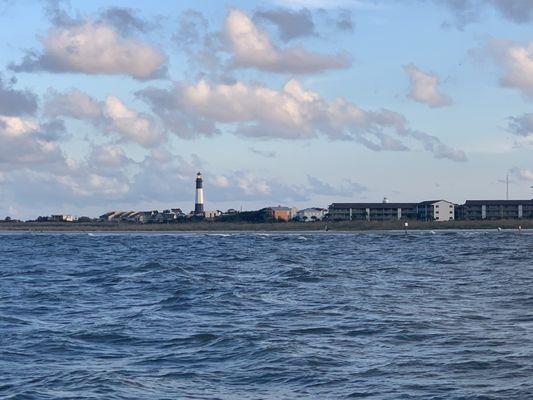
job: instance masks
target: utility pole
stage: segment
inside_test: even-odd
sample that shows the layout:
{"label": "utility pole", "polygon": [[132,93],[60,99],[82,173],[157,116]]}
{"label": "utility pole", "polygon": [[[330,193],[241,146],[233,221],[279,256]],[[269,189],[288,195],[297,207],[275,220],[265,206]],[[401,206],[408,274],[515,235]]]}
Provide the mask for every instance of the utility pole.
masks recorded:
{"label": "utility pole", "polygon": [[506,200],[509,200],[509,175],[507,172],[506,179]]}

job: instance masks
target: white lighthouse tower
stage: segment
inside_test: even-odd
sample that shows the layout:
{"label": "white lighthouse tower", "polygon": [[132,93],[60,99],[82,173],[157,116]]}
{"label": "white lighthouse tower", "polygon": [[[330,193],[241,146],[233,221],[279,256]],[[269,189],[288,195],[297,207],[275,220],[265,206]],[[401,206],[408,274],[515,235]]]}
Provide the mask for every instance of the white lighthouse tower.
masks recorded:
{"label": "white lighthouse tower", "polygon": [[196,182],[195,206],[194,214],[197,215],[203,215],[204,211],[204,206],[203,185],[203,179],[202,174],[199,172],[197,173]]}

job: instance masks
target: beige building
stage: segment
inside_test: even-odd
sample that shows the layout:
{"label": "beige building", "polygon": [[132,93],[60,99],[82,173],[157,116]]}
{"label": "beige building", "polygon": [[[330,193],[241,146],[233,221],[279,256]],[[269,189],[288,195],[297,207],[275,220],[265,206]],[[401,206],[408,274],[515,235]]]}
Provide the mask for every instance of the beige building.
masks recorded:
{"label": "beige building", "polygon": [[454,220],[455,216],[455,204],[445,200],[433,200],[431,201],[425,201],[418,204],[418,219],[428,221],[437,221],[441,222]]}

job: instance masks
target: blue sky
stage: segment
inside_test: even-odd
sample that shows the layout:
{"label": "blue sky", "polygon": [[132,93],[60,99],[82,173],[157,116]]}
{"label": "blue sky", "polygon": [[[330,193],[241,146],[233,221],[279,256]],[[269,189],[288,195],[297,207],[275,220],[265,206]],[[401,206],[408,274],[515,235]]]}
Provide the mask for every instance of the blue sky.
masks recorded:
{"label": "blue sky", "polygon": [[18,1],[0,0],[0,215],[27,218],[54,213],[97,215],[111,209],[150,209],[180,207],[189,211],[193,206],[195,173],[200,169],[205,176],[206,209],[255,208],[276,204],[295,206],[325,206],[334,201],[411,201],[442,198],[457,202],[479,198],[505,198],[505,175],[510,174],[510,198],[531,198],[533,181],[533,3],[529,0],[415,0],[395,1],[373,0],[234,2]]}

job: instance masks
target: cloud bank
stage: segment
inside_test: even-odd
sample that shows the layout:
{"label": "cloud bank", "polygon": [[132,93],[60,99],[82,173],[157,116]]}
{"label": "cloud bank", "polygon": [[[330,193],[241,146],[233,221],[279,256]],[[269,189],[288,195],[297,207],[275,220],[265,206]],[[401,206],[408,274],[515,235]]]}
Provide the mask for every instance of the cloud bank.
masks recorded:
{"label": "cloud bank", "polygon": [[85,121],[90,123],[95,127],[101,129],[105,132],[117,134],[123,140],[131,141],[148,148],[154,147],[162,143],[167,139],[164,132],[151,116],[136,111],[128,107],[116,96],[109,95],[104,102],[99,102],[83,92],[74,89],[65,93],[49,92],[45,107],[45,113],[52,117],[67,117]]}
{"label": "cloud bank", "polygon": [[297,79],[290,79],[280,90],[276,90],[257,85],[248,85],[242,82],[231,84],[212,84],[202,79],[195,84],[184,82],[177,82],[173,87],[166,89],[150,87],[137,92],[137,96],[149,103],[153,110],[163,121],[167,129],[182,137],[187,137],[201,126],[205,135],[219,134],[223,128],[228,128],[237,135],[260,138],[307,139],[323,136],[333,140],[354,140],[375,151],[404,151],[409,149],[403,141],[414,141],[420,143],[424,149],[432,153],[438,158],[446,158],[458,161],[466,161],[466,156],[463,152],[444,145],[438,138],[410,128],[405,117],[400,114],[389,110],[369,111],[363,109],[343,98],[337,98],[328,103],[318,93],[305,89]]}
{"label": "cloud bank", "polygon": [[326,70],[350,67],[350,62],[347,56],[342,54],[326,55],[308,51],[300,47],[290,47],[283,49],[277,47],[271,40],[267,33],[260,30],[246,14],[240,10],[232,9],[226,19],[224,33],[232,52],[234,66],[242,68],[254,68],[270,72],[283,73],[302,74],[322,72]]}
{"label": "cloud bank", "polygon": [[42,168],[45,164],[50,168],[57,168],[62,166],[65,160],[62,152],[57,142],[58,134],[55,130],[64,128],[60,125],[54,124],[40,124],[33,120],[17,117],[0,115],[0,171],[9,171],[18,169],[35,167]]}
{"label": "cloud bank", "polygon": [[11,63],[9,67],[14,72],[28,72],[45,71],[55,73],[65,73],[63,72],[90,74],[127,75],[137,79],[149,79],[164,76],[166,72],[166,57],[164,53],[153,46],[131,37],[126,37],[111,25],[104,22],[96,22],[89,20],[83,20],[76,23],[56,26],[49,31],[46,36],[39,39],[43,47],[42,51],[28,51],[20,63]]}

